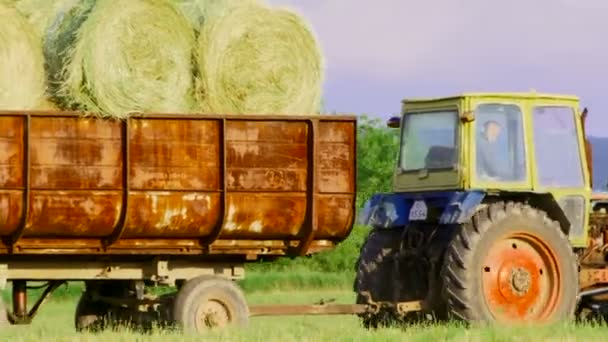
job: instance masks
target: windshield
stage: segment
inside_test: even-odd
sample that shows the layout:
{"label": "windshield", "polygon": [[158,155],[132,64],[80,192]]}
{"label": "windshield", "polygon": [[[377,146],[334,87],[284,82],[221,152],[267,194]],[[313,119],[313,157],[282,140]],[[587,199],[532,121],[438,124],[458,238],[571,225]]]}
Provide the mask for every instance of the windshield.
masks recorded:
{"label": "windshield", "polygon": [[456,139],[457,111],[442,111],[440,112],[433,112],[409,114],[405,114],[400,160],[400,166],[402,170],[407,171],[426,169],[452,169],[457,161],[457,141]]}

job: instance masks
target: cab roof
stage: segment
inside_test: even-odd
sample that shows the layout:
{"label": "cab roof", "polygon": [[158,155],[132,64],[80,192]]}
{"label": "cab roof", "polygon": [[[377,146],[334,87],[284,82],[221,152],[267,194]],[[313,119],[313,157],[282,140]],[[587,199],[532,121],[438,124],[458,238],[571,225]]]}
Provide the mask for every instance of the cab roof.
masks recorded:
{"label": "cab roof", "polygon": [[466,98],[492,98],[517,99],[545,99],[569,101],[579,101],[579,97],[573,95],[542,93],[538,93],[534,91],[528,92],[513,93],[507,92],[479,92],[463,93],[459,95],[450,96],[434,98],[410,98],[401,100],[403,104],[410,103],[425,103]]}

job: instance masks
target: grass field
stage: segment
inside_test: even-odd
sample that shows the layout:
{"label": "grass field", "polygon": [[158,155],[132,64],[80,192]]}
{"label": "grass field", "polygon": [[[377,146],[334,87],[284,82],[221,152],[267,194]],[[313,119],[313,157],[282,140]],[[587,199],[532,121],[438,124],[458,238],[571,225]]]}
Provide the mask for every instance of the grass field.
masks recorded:
{"label": "grass field", "polygon": [[[205,340],[222,341],[406,341],[597,341],[604,340],[608,334],[608,327],[569,324],[524,328],[485,328],[477,327],[467,328],[457,324],[417,326],[369,331],[360,327],[357,318],[352,316],[293,316],[289,317],[265,317],[253,318],[247,328],[212,332],[205,335]],[[107,332],[100,334],[79,334],[73,330],[73,315],[76,303],[76,296],[79,286],[70,290],[61,290],[43,307],[31,326],[12,326],[0,331],[0,340],[5,341],[188,341],[201,341],[201,336],[185,335],[170,331],[156,331],[151,334],[141,334],[127,331]],[[355,295],[346,288],[337,289],[327,288],[314,290],[291,288],[268,290],[251,290],[246,293],[250,304],[302,303],[309,304],[324,299],[334,299],[340,303],[353,303]]]}
{"label": "grass field", "polygon": [[[31,326],[13,326],[0,330],[0,341],[189,341],[211,340],[216,341],[413,341],[600,341],[608,339],[608,326],[577,325],[570,323],[548,326],[521,328],[498,327],[494,328],[468,327],[456,324],[416,326],[368,331],[360,326],[357,318],[353,316],[316,316],[266,317],[252,318],[249,326],[243,329],[210,332],[204,336],[191,336],[169,331],[157,331],[151,334],[141,334],[127,331],[102,333],[97,335],[75,333],[73,325],[73,317],[78,296],[82,290],[82,284],[72,282],[69,287],[60,287],[42,308]],[[330,252],[317,255],[311,258],[282,259],[272,263],[249,265],[246,279],[238,283],[245,291],[249,304],[277,304],[282,303],[299,304],[311,304],[322,299],[335,299],[337,303],[354,303],[354,294],[351,289],[354,275],[354,264],[367,231],[358,226],[346,241]],[[6,301],[11,295],[8,288],[3,294]],[[33,290],[30,305],[40,290]]]}

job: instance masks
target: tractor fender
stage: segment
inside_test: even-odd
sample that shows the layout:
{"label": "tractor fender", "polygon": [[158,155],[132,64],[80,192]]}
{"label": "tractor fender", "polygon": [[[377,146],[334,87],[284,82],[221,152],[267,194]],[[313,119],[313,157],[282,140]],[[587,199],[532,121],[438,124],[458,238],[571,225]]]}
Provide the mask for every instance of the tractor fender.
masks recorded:
{"label": "tractor fender", "polygon": [[529,204],[529,205],[544,212],[553,220],[557,221],[560,225],[562,232],[567,235],[570,233],[571,227],[571,222],[562,208],[554,196],[550,193],[515,192],[502,192],[498,194],[488,195],[484,201],[484,204],[488,204],[499,201],[510,201]]}
{"label": "tractor fender", "polygon": [[428,217],[422,222],[444,225],[448,225],[459,224],[467,221],[475,212],[478,206],[483,200],[485,196],[485,192],[481,191],[446,191],[444,192],[412,193],[382,193],[373,195],[365,204],[360,213],[359,220],[359,224],[383,229],[400,228],[407,226],[410,222],[409,215],[410,210],[415,202],[423,202],[428,209]]}

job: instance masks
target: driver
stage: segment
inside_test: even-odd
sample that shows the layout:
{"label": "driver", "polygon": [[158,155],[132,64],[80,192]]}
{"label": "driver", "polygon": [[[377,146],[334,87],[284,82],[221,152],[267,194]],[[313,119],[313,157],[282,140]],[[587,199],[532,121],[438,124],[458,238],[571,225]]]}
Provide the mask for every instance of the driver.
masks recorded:
{"label": "driver", "polygon": [[501,133],[502,129],[501,125],[497,122],[493,120],[487,120],[483,126],[483,131],[477,142],[477,163],[478,173],[482,176],[492,179],[505,179],[509,177],[499,165],[498,161],[500,160],[500,152],[497,145],[497,140]]}

